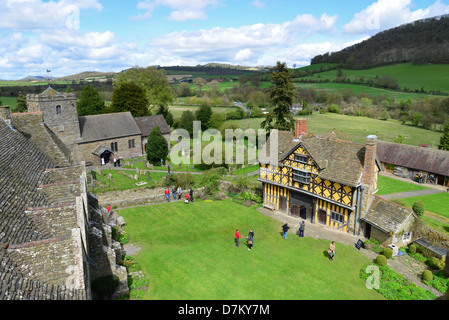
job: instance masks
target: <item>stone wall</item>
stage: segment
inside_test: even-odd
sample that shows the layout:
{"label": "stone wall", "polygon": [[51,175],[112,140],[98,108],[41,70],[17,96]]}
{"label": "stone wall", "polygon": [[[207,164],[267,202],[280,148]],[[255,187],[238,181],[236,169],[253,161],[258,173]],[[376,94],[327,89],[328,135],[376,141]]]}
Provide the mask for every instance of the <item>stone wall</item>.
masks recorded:
{"label": "stone wall", "polygon": [[[118,150],[114,155],[123,159],[126,159],[138,157],[144,154],[141,147],[142,144],[140,135],[136,135],[134,136],[99,141],[89,142],[85,143],[81,142],[78,144],[79,156],[83,161],[90,162],[94,165],[100,166],[100,158],[92,153],[97,147],[101,145],[110,149],[111,147],[111,143],[117,142]],[[128,140],[133,139],[135,140],[135,148],[129,148]],[[109,162],[112,163],[112,157]]]}
{"label": "stone wall", "polygon": [[[98,195],[98,200],[101,205],[105,207],[109,205],[113,207],[122,208],[131,206],[144,205],[150,204],[167,202],[166,197],[164,193],[165,188],[156,188],[152,189],[146,188],[140,188],[138,189],[127,190],[121,191],[114,191],[110,192],[102,193]],[[204,188],[200,188],[198,189],[193,189],[194,193],[193,194],[194,199],[197,198],[202,198],[204,195]],[[190,191],[188,190],[183,190],[182,201],[185,199],[185,195]],[[173,197],[170,193],[170,201],[173,201]]]}

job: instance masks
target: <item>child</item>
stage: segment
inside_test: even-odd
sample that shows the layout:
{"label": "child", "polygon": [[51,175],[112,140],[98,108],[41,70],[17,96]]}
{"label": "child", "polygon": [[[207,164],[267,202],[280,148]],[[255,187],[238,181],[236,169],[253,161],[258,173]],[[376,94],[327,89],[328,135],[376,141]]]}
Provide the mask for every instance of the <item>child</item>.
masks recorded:
{"label": "child", "polygon": [[188,204],[189,202],[189,196],[190,195],[186,194],[185,199],[185,204]]}

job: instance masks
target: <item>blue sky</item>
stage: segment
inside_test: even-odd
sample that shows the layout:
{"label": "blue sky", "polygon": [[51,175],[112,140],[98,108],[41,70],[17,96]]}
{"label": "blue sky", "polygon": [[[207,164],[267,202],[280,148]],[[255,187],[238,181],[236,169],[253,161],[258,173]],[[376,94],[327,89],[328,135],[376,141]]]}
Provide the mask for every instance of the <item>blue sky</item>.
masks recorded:
{"label": "blue sky", "polygon": [[52,76],[58,77],[85,71],[118,71],[134,66],[148,66],[195,65],[215,62],[251,66],[273,66],[278,61],[286,62],[289,67],[308,65],[315,55],[336,51],[365,39],[383,30],[416,20],[449,13],[449,0],[356,0],[343,1],[261,0],[86,0],[0,0],[0,79],[19,79],[29,75],[46,75],[46,70],[50,68]]}

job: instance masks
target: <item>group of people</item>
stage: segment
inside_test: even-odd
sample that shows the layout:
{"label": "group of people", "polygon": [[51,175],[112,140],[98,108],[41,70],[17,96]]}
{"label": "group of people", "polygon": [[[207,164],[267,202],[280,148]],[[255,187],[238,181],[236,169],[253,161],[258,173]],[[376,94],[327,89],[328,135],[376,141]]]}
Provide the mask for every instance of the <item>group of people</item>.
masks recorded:
{"label": "group of people", "polygon": [[[335,255],[335,241],[332,241],[329,247],[328,252],[328,256],[330,261],[332,261]],[[299,233],[299,237],[304,237],[305,227],[305,221],[302,221],[300,224],[298,229]],[[287,239],[287,235],[289,228],[290,230],[290,225],[289,227],[287,222],[282,227],[283,234],[283,238],[286,239]]]}
{"label": "group of people", "polygon": [[[181,199],[182,195],[182,188],[179,186],[178,188],[174,187],[172,190],[173,200],[176,200],[176,197],[179,201]],[[185,203],[188,204],[189,202],[193,202],[193,191],[191,187],[190,190],[185,196]],[[169,187],[167,187],[164,192],[167,199],[167,202],[170,202],[170,191]]]}
{"label": "group of people", "polygon": [[[253,247],[254,237],[254,233],[252,229],[250,229],[248,234],[245,238],[247,241],[248,251],[251,251]],[[239,247],[239,239],[243,237],[239,234],[239,229],[236,229],[235,235],[235,239],[236,247]]]}
{"label": "group of people", "polygon": [[[302,221],[299,226],[298,231],[299,237],[304,237],[305,227],[305,221]],[[288,231],[290,228],[288,225],[288,223],[286,223],[282,226],[283,234],[283,238],[286,239],[287,239],[287,235]]]}

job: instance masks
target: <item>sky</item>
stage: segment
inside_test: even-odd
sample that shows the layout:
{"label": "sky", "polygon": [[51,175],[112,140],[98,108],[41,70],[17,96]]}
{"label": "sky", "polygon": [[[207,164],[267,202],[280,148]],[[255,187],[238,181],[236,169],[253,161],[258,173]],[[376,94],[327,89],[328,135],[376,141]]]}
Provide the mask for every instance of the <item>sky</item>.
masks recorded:
{"label": "sky", "polygon": [[337,51],[366,39],[384,30],[417,20],[449,13],[449,0],[346,0],[340,1],[264,0],[53,0],[0,0],[0,80],[18,80],[30,75],[60,77],[86,71],[116,72],[135,66],[194,66],[213,62],[247,66],[273,66],[279,61],[286,63],[289,68],[309,65],[312,58],[319,54]]}

